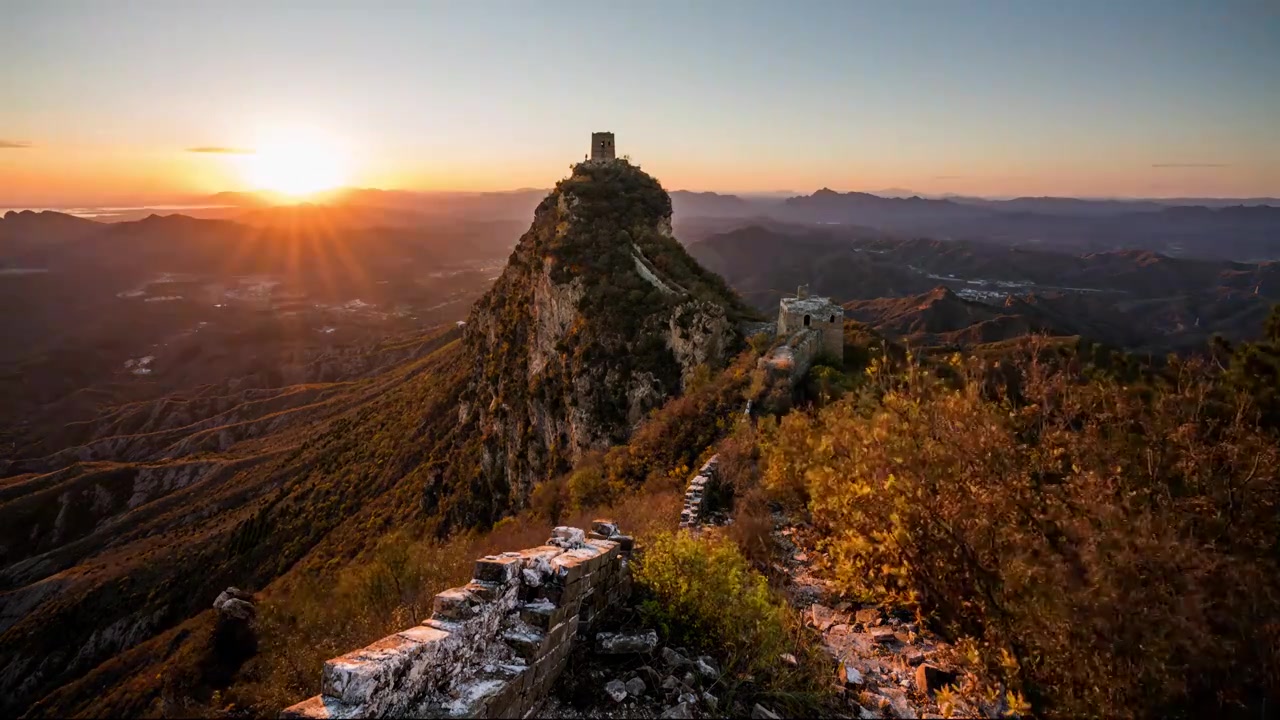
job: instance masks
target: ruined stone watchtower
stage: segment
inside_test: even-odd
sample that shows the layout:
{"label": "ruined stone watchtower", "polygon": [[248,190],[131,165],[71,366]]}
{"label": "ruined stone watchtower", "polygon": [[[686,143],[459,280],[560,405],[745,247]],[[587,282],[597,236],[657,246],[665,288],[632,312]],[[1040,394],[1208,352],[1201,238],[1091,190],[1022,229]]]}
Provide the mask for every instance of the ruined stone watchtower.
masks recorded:
{"label": "ruined stone watchtower", "polygon": [[779,336],[788,337],[800,331],[811,330],[819,333],[821,352],[840,359],[843,355],[844,341],[843,333],[844,319],[844,309],[828,298],[810,296],[807,284],[798,288],[795,297],[782,298],[780,306],[777,330]]}
{"label": "ruined stone watchtower", "polygon": [[591,149],[590,160],[593,162],[606,162],[615,160],[615,147],[614,134],[611,132],[593,132],[591,138]]}

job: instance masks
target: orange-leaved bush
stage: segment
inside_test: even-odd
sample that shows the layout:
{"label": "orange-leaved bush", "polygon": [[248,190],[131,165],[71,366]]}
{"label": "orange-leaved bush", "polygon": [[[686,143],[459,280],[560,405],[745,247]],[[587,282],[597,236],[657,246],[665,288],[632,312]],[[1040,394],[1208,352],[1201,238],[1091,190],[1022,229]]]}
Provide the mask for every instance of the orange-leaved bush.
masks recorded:
{"label": "orange-leaved bush", "polygon": [[879,384],[877,402],[844,399],[811,416],[788,416],[765,440],[765,484],[780,491],[806,496],[840,586],[850,594],[918,606],[952,637],[972,637],[990,674],[1023,691],[1040,714],[1064,716],[1100,713],[1130,717],[1262,708],[1280,693],[1280,450],[1275,436],[1259,426],[1249,398],[1226,387],[1204,365],[1176,362],[1153,383],[1139,388],[1050,367],[1032,353],[1013,365],[995,366],[953,357],[947,383],[915,370]]}

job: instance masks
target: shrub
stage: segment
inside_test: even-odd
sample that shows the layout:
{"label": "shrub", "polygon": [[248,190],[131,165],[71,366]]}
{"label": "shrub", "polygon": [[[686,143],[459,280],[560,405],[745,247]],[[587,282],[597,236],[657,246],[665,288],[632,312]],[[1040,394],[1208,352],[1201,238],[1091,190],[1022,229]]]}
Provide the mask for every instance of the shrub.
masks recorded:
{"label": "shrub", "polygon": [[870,408],[851,399],[830,405],[813,417],[788,416],[765,441],[765,481],[777,492],[806,494],[841,588],[850,594],[920,607],[952,638],[973,637],[974,658],[993,676],[1024,690],[1038,712],[1054,717],[1098,713],[1128,717],[1257,708],[1280,692],[1280,569],[1276,565],[1280,540],[1280,454],[1275,437],[1253,424],[1250,399],[1221,386],[1205,366],[1176,362],[1150,386],[1129,386],[1104,377],[1087,381],[1063,368],[1049,369],[1032,354],[1003,367],[951,360],[959,385],[917,370],[878,382],[881,400]]}
{"label": "shrub", "polygon": [[604,474],[603,454],[593,453],[585,456],[573,472],[569,474],[567,484],[569,506],[574,511],[605,505],[622,492],[625,488],[619,483],[610,481]]}
{"label": "shrub", "polygon": [[570,503],[567,479],[563,477],[558,477],[543,482],[535,486],[530,494],[529,506],[532,513],[538,517],[542,518],[552,526],[560,524],[561,516],[568,510]]}
{"label": "shrub", "polygon": [[[724,681],[729,685],[724,699],[730,703],[743,697],[767,692],[811,710],[822,695],[822,679],[829,674],[812,640],[804,637],[800,623],[786,604],[772,594],[764,577],[753,570],[734,543],[723,539],[697,538],[686,532],[656,534],[645,546],[633,570],[638,590],[646,597],[640,608],[646,621],[656,627],[667,641],[722,657]],[[791,668],[778,658],[788,652],[802,660],[799,668]]]}

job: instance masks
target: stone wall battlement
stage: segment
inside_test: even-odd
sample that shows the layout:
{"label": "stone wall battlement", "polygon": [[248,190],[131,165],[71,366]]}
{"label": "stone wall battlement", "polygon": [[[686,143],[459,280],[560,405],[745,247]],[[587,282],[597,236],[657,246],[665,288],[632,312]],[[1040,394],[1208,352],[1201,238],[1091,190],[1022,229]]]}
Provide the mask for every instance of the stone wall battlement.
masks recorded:
{"label": "stone wall battlement", "polygon": [[565,665],[576,641],[588,637],[593,623],[609,606],[616,606],[629,595],[631,582],[628,564],[634,541],[609,520],[596,520],[590,533],[571,527],[556,527],[546,545],[477,559],[471,583],[441,592],[435,597],[431,619],[324,663],[321,694],[283,710],[281,718],[421,717],[426,718],[524,718],[534,716]]}

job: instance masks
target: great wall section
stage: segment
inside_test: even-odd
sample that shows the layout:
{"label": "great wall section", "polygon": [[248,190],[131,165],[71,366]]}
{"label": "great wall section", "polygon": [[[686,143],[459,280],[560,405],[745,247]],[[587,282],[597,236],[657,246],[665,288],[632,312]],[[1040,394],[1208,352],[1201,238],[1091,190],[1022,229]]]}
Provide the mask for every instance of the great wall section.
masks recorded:
{"label": "great wall section", "polygon": [[[544,546],[482,557],[475,562],[472,582],[436,594],[430,619],[324,663],[320,694],[283,710],[280,717],[303,719],[376,717],[479,718],[589,717],[559,704],[555,691],[576,649],[593,655],[649,658],[649,663],[608,682],[598,679],[596,714],[635,700],[646,706],[628,709],[639,717],[683,718],[723,716],[712,693],[720,680],[714,659],[681,648],[661,647],[657,631],[601,632],[599,627],[631,604],[631,562],[636,543],[611,520],[595,520],[589,533],[574,527],[556,527]],[[834,596],[826,581],[812,574],[814,544],[803,539],[812,532],[806,521],[774,512],[772,538],[779,560],[771,567],[775,578],[784,577],[784,593],[834,664],[834,691],[845,697],[858,717],[942,717],[935,691],[960,679],[958,674],[941,668],[952,665],[950,647],[919,627],[912,617],[873,606],[857,607]],[[760,360],[760,367],[794,385],[819,355],[837,352],[842,311],[825,298],[810,297],[802,285],[795,298],[784,299],[775,332],[782,341]],[[718,455],[712,455],[688,481],[679,520],[680,531],[703,537],[705,529],[731,524],[732,487],[720,479]],[[959,715],[999,717],[1008,707],[955,696],[946,710]],[[758,703],[749,711],[752,718],[778,718]],[[778,662],[795,664],[795,657],[783,654]],[[751,419],[750,402],[743,413]]]}
{"label": "great wall section", "polygon": [[[470,584],[442,591],[434,599],[431,619],[324,663],[320,694],[285,709],[279,717],[310,720],[370,717],[481,718],[525,718],[537,715],[577,643],[590,641],[597,620],[629,599],[631,584],[629,565],[635,543],[610,520],[595,520],[590,533],[574,527],[556,527],[546,545],[477,559]],[[721,490],[715,475],[718,459],[713,455],[688,483],[680,527],[697,530],[718,501]],[[639,643],[651,651],[657,644],[656,633],[631,636],[600,633],[593,640],[606,653],[618,646]],[[618,647],[621,652],[646,649]]]}
{"label": "great wall section", "polygon": [[633,539],[619,533],[615,524],[601,520],[588,535],[578,528],[557,527],[547,545],[477,559],[471,583],[441,592],[435,597],[430,620],[324,663],[321,694],[283,710],[281,718],[428,717],[521,718],[535,716],[564,667],[575,642],[589,635],[595,619],[629,595],[631,581],[628,564]]}

